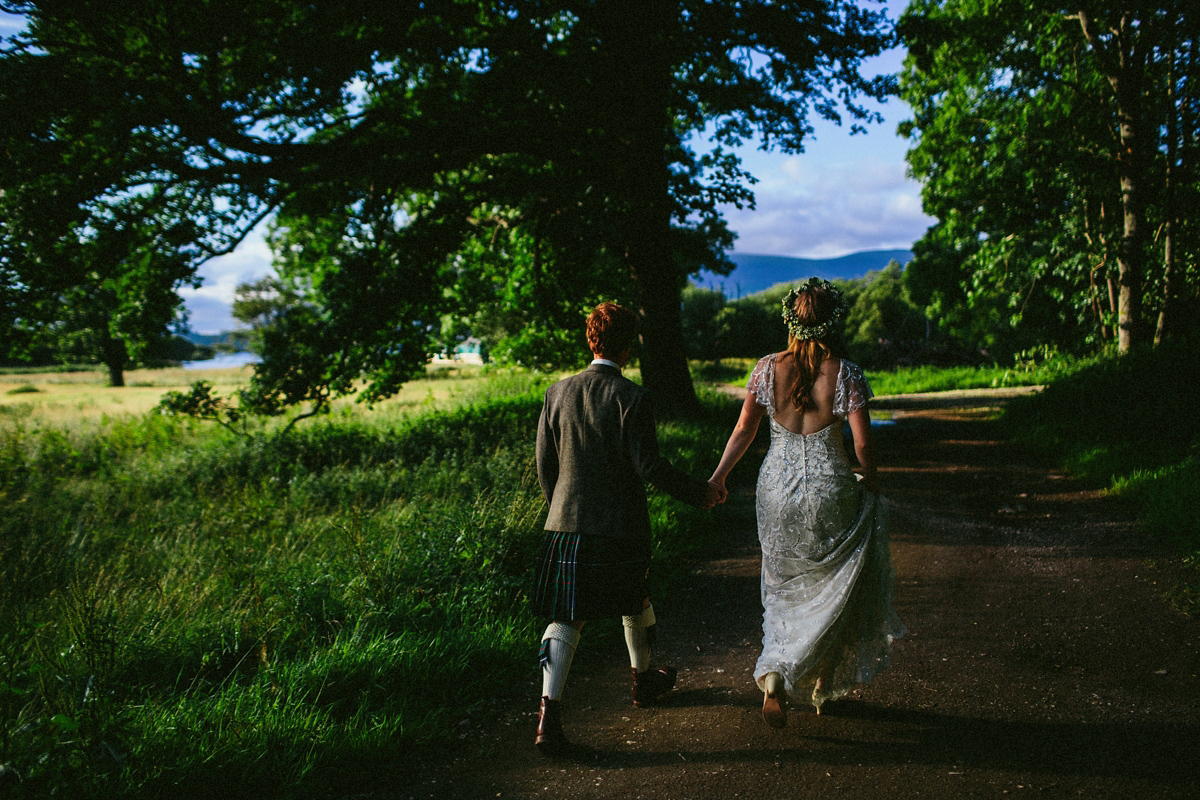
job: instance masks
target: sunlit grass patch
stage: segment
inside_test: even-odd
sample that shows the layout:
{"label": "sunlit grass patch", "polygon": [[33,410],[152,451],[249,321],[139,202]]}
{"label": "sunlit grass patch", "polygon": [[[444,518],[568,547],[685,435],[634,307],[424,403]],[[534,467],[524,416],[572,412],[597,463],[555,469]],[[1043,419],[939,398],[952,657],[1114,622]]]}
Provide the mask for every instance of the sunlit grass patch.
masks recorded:
{"label": "sunlit grass patch", "polygon": [[[173,368],[131,370],[125,373],[126,387],[107,386],[107,372],[99,370],[71,371],[0,372],[0,425],[17,418],[30,424],[82,430],[93,427],[108,417],[132,418],[151,413],[167,391],[184,391],[195,382],[203,380],[214,386],[218,394],[229,394],[248,384],[254,368],[248,366],[205,370]],[[438,367],[430,365],[427,377],[405,383],[397,394],[371,407],[358,403],[353,395],[333,401],[331,412],[346,417],[369,418],[384,421],[431,410],[449,408],[527,381],[528,372],[465,365]]]}
{"label": "sunlit grass patch", "polygon": [[1137,470],[1129,475],[1116,478],[1110,487],[1113,493],[1134,499],[1142,509],[1142,516],[1158,538],[1173,548],[1200,558],[1200,521],[1195,512],[1195,500],[1200,497],[1200,455],[1194,452],[1182,462],[1155,469]]}
{"label": "sunlit grass patch", "polygon": [[[1024,370],[991,365],[947,367],[927,366],[902,367],[889,371],[867,371],[866,375],[875,395],[893,395],[973,389],[1042,385],[1062,371],[1063,367],[1037,367]],[[753,359],[726,359],[716,363],[693,362],[691,370],[694,380],[745,386],[757,362]]]}

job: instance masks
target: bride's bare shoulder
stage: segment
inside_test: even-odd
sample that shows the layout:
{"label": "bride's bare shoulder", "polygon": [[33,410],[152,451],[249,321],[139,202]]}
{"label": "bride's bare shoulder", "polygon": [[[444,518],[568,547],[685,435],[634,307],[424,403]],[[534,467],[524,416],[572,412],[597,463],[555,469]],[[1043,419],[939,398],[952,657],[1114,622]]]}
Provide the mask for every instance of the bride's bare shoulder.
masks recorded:
{"label": "bride's bare shoulder", "polygon": [[776,373],[787,372],[794,367],[795,361],[793,354],[789,351],[784,351],[773,354],[772,359]]}

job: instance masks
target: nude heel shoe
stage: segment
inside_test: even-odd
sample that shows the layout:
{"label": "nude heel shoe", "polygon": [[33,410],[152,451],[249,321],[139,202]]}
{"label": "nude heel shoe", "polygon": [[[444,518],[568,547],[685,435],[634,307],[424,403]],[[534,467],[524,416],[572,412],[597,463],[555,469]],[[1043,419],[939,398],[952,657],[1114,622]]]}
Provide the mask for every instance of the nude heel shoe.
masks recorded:
{"label": "nude heel shoe", "polygon": [[771,672],[764,677],[763,682],[764,698],[762,712],[763,720],[773,728],[785,728],[787,723],[787,697],[782,676],[776,672]]}

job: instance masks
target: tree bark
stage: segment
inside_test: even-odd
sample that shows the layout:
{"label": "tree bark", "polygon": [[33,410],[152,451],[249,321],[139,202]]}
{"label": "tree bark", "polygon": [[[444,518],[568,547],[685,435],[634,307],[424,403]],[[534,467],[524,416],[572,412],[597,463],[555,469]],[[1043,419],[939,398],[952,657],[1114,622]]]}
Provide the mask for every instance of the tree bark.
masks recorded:
{"label": "tree bark", "polygon": [[1149,143],[1145,135],[1141,93],[1144,75],[1144,49],[1138,46],[1139,28],[1132,12],[1126,11],[1111,43],[1101,39],[1089,14],[1081,9],[1078,14],[1084,35],[1095,54],[1116,98],[1119,130],[1119,148],[1117,158],[1123,215],[1123,234],[1118,249],[1118,353],[1125,353],[1148,338],[1142,318],[1142,299],[1145,271],[1144,188],[1148,163],[1145,151]]}
{"label": "tree bark", "polygon": [[[1167,144],[1165,209],[1164,280],[1162,306],[1155,332],[1155,345],[1184,331],[1185,323],[1180,319],[1185,276],[1175,258],[1177,233],[1183,229],[1180,204],[1177,199],[1176,186],[1181,177],[1185,182],[1191,173],[1193,143],[1199,133],[1196,117],[1193,77],[1196,73],[1196,51],[1195,28],[1181,30],[1171,29],[1175,37],[1168,42],[1168,95],[1166,132]],[[1176,91],[1177,82],[1183,75],[1182,94]],[[1182,66],[1177,61],[1177,57],[1183,60]]]}
{"label": "tree bark", "polygon": [[677,5],[669,0],[655,0],[640,5],[638,14],[630,14],[624,3],[612,2],[614,29],[620,31],[616,52],[624,54],[624,101],[616,112],[623,116],[628,136],[624,172],[628,202],[624,215],[625,235],[624,259],[632,278],[641,322],[641,373],[644,386],[650,390],[656,409],[667,415],[690,412],[699,406],[687,363],[680,309],[683,280],[672,253],[672,207],[668,153],[670,143],[672,67],[670,52],[671,27],[677,23]]}
{"label": "tree bark", "polygon": [[106,336],[103,343],[102,357],[109,374],[109,386],[114,387],[121,387],[125,386],[123,373],[128,357],[127,351],[123,341]]}
{"label": "tree bark", "polygon": [[1167,57],[1169,61],[1167,90],[1166,151],[1164,198],[1164,223],[1163,227],[1164,247],[1163,259],[1164,277],[1164,294],[1155,332],[1154,341],[1156,345],[1169,335],[1169,329],[1174,317],[1173,301],[1176,291],[1174,284],[1178,281],[1174,260],[1174,240],[1175,200],[1174,173],[1177,154],[1179,115],[1176,105],[1174,47],[1168,50]]}

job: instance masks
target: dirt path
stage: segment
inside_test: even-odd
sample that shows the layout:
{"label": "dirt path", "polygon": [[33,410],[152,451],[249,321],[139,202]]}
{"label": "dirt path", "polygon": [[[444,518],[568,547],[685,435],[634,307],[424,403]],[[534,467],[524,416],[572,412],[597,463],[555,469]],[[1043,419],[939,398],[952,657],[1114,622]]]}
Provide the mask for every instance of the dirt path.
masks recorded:
{"label": "dirt path", "polygon": [[891,505],[898,610],[911,632],[895,646],[891,665],[872,684],[815,716],[810,707],[795,710],[785,730],[770,730],[759,718],[761,697],[749,676],[759,647],[758,553],[749,504],[743,526],[731,532],[727,556],[701,566],[683,597],[656,598],[660,624],[659,660],[680,667],[679,687],[662,707],[636,710],[629,704],[627,660],[620,644],[582,642],[564,699],[567,736],[579,747],[574,757],[547,761],[532,746],[538,685],[532,683],[492,702],[487,713],[461,722],[461,745],[370,798],[660,798],[679,799],[875,797],[900,798],[1003,797],[1200,798],[1200,622],[1175,615],[1159,596],[1170,578],[1148,565],[1147,551],[1128,511],[993,438],[977,409],[897,409],[895,423],[878,428],[882,488]]}

